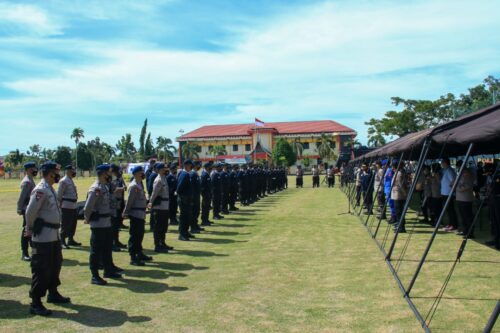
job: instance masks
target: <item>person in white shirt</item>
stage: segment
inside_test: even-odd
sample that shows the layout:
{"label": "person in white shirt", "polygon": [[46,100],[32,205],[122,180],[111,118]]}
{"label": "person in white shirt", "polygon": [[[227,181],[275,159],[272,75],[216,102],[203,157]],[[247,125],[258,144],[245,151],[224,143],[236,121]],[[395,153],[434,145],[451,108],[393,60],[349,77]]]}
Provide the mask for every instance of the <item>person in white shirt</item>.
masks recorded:
{"label": "person in white shirt", "polygon": [[441,194],[443,198],[443,205],[449,197],[450,197],[450,202],[447,208],[448,225],[444,227],[444,231],[451,232],[457,231],[458,227],[457,216],[455,210],[455,200],[454,195],[451,191],[456,178],[456,173],[454,169],[450,166],[450,160],[447,158],[443,158],[441,162],[442,171],[441,180]]}

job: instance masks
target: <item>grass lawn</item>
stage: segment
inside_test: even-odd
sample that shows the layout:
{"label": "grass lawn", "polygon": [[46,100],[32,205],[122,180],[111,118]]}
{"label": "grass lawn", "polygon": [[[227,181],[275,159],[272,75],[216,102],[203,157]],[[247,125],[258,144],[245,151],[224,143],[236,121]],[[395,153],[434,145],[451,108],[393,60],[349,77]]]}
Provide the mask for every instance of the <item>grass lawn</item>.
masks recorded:
{"label": "grass lawn", "polygon": [[[50,331],[55,332],[86,331],[197,332],[420,332],[421,328],[403,298],[378,249],[357,217],[347,214],[347,199],[339,189],[310,189],[310,177],[306,177],[305,189],[291,188],[232,214],[212,227],[192,242],[178,242],[175,233],[168,233],[167,242],[177,250],[168,254],[155,255],[153,263],[143,267],[130,267],[127,253],[114,253],[115,263],[126,270],[125,279],[112,281],[105,287],[91,286],[88,262],[89,228],[80,222],[75,239],[84,243],[82,247],[64,251],[61,292],[72,298],[72,305],[48,306],[55,312],[51,319],[28,315],[30,273],[29,264],[20,260],[19,238],[21,221],[15,210],[18,181],[0,181],[0,268],[0,332]],[[448,332],[479,331],[493,309],[494,301],[472,301],[462,298],[500,299],[500,257],[498,252],[477,244],[471,244],[463,258],[472,261],[461,264],[450,284],[451,300],[444,300],[435,320],[437,331]],[[415,288],[416,294],[433,296],[442,276],[432,277],[431,271],[437,267],[449,267],[449,263],[424,266],[424,275]],[[456,249],[458,237],[439,235],[433,258],[442,256],[453,258],[450,249]],[[91,180],[78,179],[79,197],[84,197]],[[152,234],[147,232],[144,243],[146,249],[152,250]],[[419,306],[431,305],[432,299],[421,299]],[[127,239],[127,231],[121,231],[122,242]],[[415,258],[414,253],[409,251],[408,257]],[[482,263],[472,262],[480,259],[487,262]]]}

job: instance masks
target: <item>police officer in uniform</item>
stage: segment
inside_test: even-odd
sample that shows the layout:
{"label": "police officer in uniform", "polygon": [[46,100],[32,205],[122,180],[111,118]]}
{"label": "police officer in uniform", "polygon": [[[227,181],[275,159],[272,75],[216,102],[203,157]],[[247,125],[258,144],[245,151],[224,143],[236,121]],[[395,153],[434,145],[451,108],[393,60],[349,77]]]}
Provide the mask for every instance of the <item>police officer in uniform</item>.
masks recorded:
{"label": "police officer in uniform", "polygon": [[170,225],[178,225],[179,223],[177,219],[177,214],[178,206],[176,190],[177,186],[177,163],[171,163],[170,167],[170,171],[167,177],[167,181],[169,189],[169,205]]}
{"label": "police officer in uniform", "polygon": [[[158,175],[158,171],[156,167],[157,167],[158,163],[155,163],[147,170],[146,175],[146,180],[148,196],[150,198],[152,194],[153,190],[153,186],[154,182]],[[156,215],[155,214],[151,214],[150,219],[150,231],[154,231],[155,221],[156,223],[155,219]]]}
{"label": "police officer in uniform", "polygon": [[43,180],[32,190],[25,215],[26,219],[26,236],[32,237],[32,259],[31,263],[32,275],[32,280],[30,292],[30,296],[32,300],[30,307],[30,313],[37,315],[47,316],[53,313],[45,307],[40,299],[48,293],[47,302],[52,303],[69,303],[70,299],[61,295],[57,289],[60,284],[60,272],[62,265],[62,255],[59,231],[61,218],[61,212],[53,185],[60,180],[59,167],[55,162],[46,162],[41,167]]}
{"label": "police officer in uniform", "polygon": [[142,245],[145,229],[145,221],[147,204],[148,204],[143,183],[145,176],[144,170],[142,166],[137,166],[132,169],[133,179],[128,188],[128,199],[123,214],[123,218],[129,217],[130,219],[128,250],[131,258],[131,264],[137,266],[144,266],[144,261],[151,261],[152,257],[144,254]]}
{"label": "police officer in uniform", "polygon": [[[58,201],[60,205],[62,212],[61,237],[62,248],[69,249],[69,246],[79,246],[82,245],[74,240],[74,236],[77,224],[77,200],[78,198],[77,189],[72,178],[76,177],[76,169],[71,165],[67,165],[65,168],[66,175],[60,181],[57,193]],[[66,238],[68,238],[68,242],[66,242]]]}
{"label": "police officer in uniform", "polygon": [[297,166],[296,175],[296,188],[303,188],[303,178],[304,172],[301,166],[299,165]]}
{"label": "police officer in uniform", "polygon": [[230,184],[229,175],[227,171],[228,169],[228,164],[223,162],[222,166],[222,170],[220,174],[222,189],[221,206],[221,210],[222,214],[229,214],[228,206],[229,204],[229,198]]}
{"label": "police officer in uniform", "polygon": [[237,176],[239,169],[239,168],[238,164],[234,165],[230,173],[229,172],[230,184],[229,209],[231,211],[236,211],[240,209],[236,207],[236,203],[238,194],[238,176]]}
{"label": "police officer in uniform", "polygon": [[168,230],[169,214],[169,190],[166,176],[167,178],[168,167],[163,163],[158,163],[154,166],[158,173],[158,175],[153,183],[152,193],[149,201],[148,208],[152,210],[151,214],[154,215],[155,222],[154,233],[154,238],[155,252],[160,253],[168,253],[168,250],[174,249],[166,244],[166,234]]}
{"label": "police officer in uniform", "polygon": [[29,253],[30,237],[26,237],[26,219],[25,215],[26,209],[30,200],[31,193],[35,187],[34,177],[36,177],[38,173],[38,169],[35,162],[29,162],[24,165],[26,175],[21,182],[20,186],[21,190],[19,198],[17,204],[17,213],[23,217],[23,221],[21,235],[21,245],[22,255],[21,259],[25,261],[31,261],[31,256],[30,258]]}
{"label": "police officer in uniform", "polygon": [[195,161],[193,169],[190,173],[190,179],[193,191],[193,207],[192,216],[190,227],[192,234],[199,233],[205,230],[198,225],[198,220],[200,213],[200,206],[201,202],[200,199],[201,191],[201,187],[200,178],[198,172],[201,168],[201,161]]}
{"label": "police officer in uniform", "polygon": [[496,173],[494,169],[499,167],[493,164],[492,164],[486,164],[485,169],[487,177],[486,181],[488,201],[488,206],[492,231],[493,239],[485,243],[490,246],[494,246],[498,250],[500,250],[500,173],[497,169]]}
{"label": "police officer in uniform", "polygon": [[112,180],[110,184],[110,192],[114,194],[111,196],[112,216],[113,247],[113,251],[119,252],[123,249],[127,246],[119,241],[119,232],[122,227],[123,223],[122,214],[124,207],[124,193],[127,188],[121,174],[121,169],[117,164],[112,164],[111,167],[112,176]]}
{"label": "police officer in uniform", "polygon": [[212,167],[212,162],[205,162],[203,166],[204,168],[201,174],[200,180],[201,204],[201,226],[208,226],[213,223],[209,220],[209,215],[211,207],[212,193],[212,187],[210,175]]}
{"label": "police officer in uniform", "polygon": [[193,162],[189,159],[184,160],[184,169],[178,173],[178,180],[176,192],[177,193],[180,212],[179,231],[179,240],[184,241],[189,241],[190,238],[194,238],[194,236],[189,233],[189,228],[192,221],[193,203],[193,187],[191,183],[191,178],[190,174],[192,170]]}
{"label": "police officer in uniform", "polygon": [[98,285],[107,285],[106,281],[99,276],[99,269],[101,262],[104,267],[104,277],[109,278],[121,278],[120,269],[113,264],[112,253],[113,235],[111,218],[112,212],[111,200],[110,196],[115,194],[110,193],[109,184],[113,178],[110,176],[111,169],[110,165],[104,164],[96,167],[97,179],[89,189],[84,209],[85,224],[90,224],[91,233],[89,265],[92,276],[91,283]]}
{"label": "police officer in uniform", "polygon": [[213,220],[219,220],[224,218],[220,213],[221,208],[222,192],[222,184],[221,177],[222,165],[219,163],[215,163],[215,169],[211,175],[212,190],[213,210]]}

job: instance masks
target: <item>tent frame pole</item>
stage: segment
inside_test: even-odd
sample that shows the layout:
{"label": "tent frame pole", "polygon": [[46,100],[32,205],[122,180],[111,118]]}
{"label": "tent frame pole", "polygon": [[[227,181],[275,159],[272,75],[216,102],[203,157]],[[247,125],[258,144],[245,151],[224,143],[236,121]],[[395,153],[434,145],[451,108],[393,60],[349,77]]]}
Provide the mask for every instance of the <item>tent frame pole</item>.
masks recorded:
{"label": "tent frame pole", "polygon": [[456,192],[456,188],[466,166],[472,150],[474,146],[474,143],[470,143],[467,150],[463,163],[454,181],[451,189],[450,194],[447,199],[435,224],[433,232],[429,240],[425,250],[422,256],[415,272],[408,286],[406,291],[407,295],[409,295],[413,287],[426,260],[428,254],[437,235],[438,230],[441,223],[443,219],[447,209],[451,202],[452,195]]}
{"label": "tent frame pole", "polygon": [[496,305],[488,321],[488,322],[483,331],[483,333],[491,333],[499,316],[500,312],[500,300],[498,300]]}
{"label": "tent frame pole", "polygon": [[[424,143],[419,159],[417,166],[417,169],[404,205],[403,210],[399,219],[393,240],[390,247],[385,260],[390,260],[396,244],[401,226],[408,210],[418,181],[431,145],[430,138],[427,138]],[[393,181],[394,184],[394,178]]]}

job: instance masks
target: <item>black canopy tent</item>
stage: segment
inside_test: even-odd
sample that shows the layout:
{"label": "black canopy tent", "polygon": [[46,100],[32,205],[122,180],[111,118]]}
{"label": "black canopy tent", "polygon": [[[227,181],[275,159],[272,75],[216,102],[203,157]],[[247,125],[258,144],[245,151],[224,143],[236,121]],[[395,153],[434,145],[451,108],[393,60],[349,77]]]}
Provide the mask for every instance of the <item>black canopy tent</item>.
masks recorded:
{"label": "black canopy tent", "polygon": [[[460,169],[453,185],[454,191],[470,156],[474,155],[499,153],[500,149],[500,103],[484,109],[468,114],[436,127],[409,134],[352,161],[358,163],[365,161],[390,157],[408,160],[418,160],[415,176],[402,215],[398,224],[400,226],[408,209],[419,175],[425,160],[430,158],[435,159],[446,155],[452,157],[465,156],[465,162]],[[397,240],[399,227],[392,241],[391,246],[387,254],[382,246],[378,244],[381,250],[386,256],[386,261],[406,299],[425,331],[430,331],[427,323],[416,308],[409,295],[412,288],[426,259],[428,253],[437,234],[438,229],[450,200],[448,199],[445,204],[423,255],[408,287],[405,288],[391,262],[391,255]],[[459,251],[463,252],[467,238]],[[376,234],[371,236],[375,239]]]}

